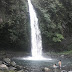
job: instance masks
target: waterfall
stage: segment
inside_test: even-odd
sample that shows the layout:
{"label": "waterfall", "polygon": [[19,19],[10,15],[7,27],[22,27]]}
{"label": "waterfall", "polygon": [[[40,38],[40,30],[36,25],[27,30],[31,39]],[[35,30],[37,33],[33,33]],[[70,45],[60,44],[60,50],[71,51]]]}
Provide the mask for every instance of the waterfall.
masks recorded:
{"label": "waterfall", "polygon": [[38,23],[38,19],[35,11],[33,5],[32,5],[30,0],[28,0],[29,10],[30,18],[31,32],[31,49],[32,57],[38,57],[42,56],[42,43],[41,34]]}
{"label": "waterfall", "polygon": [[25,60],[38,60],[36,61],[43,60],[53,60],[47,56],[48,58],[43,57],[42,54],[42,41],[41,34],[38,23],[38,19],[35,11],[33,5],[32,5],[30,0],[28,0],[29,10],[30,19],[31,33],[31,50],[32,56],[23,57],[19,57],[16,59]]}
{"label": "waterfall", "polygon": [[30,18],[31,32],[31,50],[32,56],[31,56],[20,58],[17,59],[30,60],[53,60],[50,58],[44,58],[42,55],[42,43],[41,34],[38,23],[38,19],[35,11],[33,5],[32,5],[30,0],[28,0],[29,10]]}

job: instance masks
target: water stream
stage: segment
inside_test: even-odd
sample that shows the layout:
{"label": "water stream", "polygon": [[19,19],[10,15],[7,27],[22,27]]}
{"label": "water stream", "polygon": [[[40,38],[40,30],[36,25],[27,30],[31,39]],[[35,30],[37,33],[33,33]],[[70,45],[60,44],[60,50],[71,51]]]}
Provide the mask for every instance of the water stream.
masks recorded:
{"label": "water stream", "polygon": [[[28,0],[29,10],[30,19],[31,33],[31,49],[32,57],[28,57],[27,59],[30,60],[51,60],[51,58],[44,58],[42,55],[42,42],[41,33],[39,28],[38,19],[34,8],[30,0]],[[24,59],[26,59],[25,57]]]}
{"label": "water stream", "polygon": [[31,32],[31,47],[32,57],[35,57],[42,56],[42,43],[41,34],[38,23],[38,19],[35,11],[33,5],[32,5],[30,0],[28,0],[29,10],[30,18]]}

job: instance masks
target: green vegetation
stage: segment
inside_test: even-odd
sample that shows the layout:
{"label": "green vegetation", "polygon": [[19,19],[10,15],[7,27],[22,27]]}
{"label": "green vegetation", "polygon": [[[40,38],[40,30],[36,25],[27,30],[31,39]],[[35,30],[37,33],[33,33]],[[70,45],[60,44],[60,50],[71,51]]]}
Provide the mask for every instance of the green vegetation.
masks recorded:
{"label": "green vegetation", "polygon": [[44,47],[48,50],[48,49],[51,50],[49,49],[53,50],[54,48],[54,51],[58,50],[59,51],[68,50],[72,50],[72,44],[71,46],[72,40],[70,40],[72,37],[72,12],[71,14],[72,10],[72,1],[70,0],[40,0],[42,1],[39,0],[38,6],[36,6],[40,9],[37,9],[38,14],[39,18],[39,22],[41,31],[42,33],[43,43]]}
{"label": "green vegetation", "polygon": [[[47,51],[62,51],[67,50],[65,51],[72,50],[72,0],[32,0],[32,4],[33,4],[37,14],[39,20],[37,21],[39,21],[39,25],[41,32],[42,35],[43,49]],[[30,34],[30,23],[29,19],[28,4],[26,0],[0,0],[0,48],[2,48],[7,49],[5,48],[12,50],[10,49],[19,50],[30,51],[31,44],[30,41],[31,43]]]}
{"label": "green vegetation", "polygon": [[68,51],[64,51],[58,52],[49,52],[45,54],[49,55],[59,56],[63,56],[72,57],[72,50]]}
{"label": "green vegetation", "polygon": [[[23,49],[24,47],[24,50],[28,50],[27,49],[29,45],[28,46],[29,42],[29,37],[27,36],[30,36],[29,33],[30,35],[29,31],[29,27],[28,22],[29,24],[28,20],[28,16],[26,8],[27,8],[26,5],[27,4],[23,1],[21,0],[17,1],[19,0],[10,0],[12,1],[8,0],[7,1],[5,0],[3,1],[1,0],[0,4],[1,3],[3,4],[1,6],[0,6],[3,11],[3,8],[4,8],[4,12],[2,12],[4,13],[0,12],[1,13],[4,15],[1,16],[2,22],[0,22],[0,45],[3,46],[7,47],[11,48],[9,47],[14,48],[18,48],[16,50],[20,49],[19,48]],[[6,6],[4,4],[5,2],[6,4]],[[2,7],[4,6],[6,7]]]}
{"label": "green vegetation", "polygon": [[64,51],[57,54],[59,54],[70,55],[71,54],[72,56],[72,50],[68,51]]}

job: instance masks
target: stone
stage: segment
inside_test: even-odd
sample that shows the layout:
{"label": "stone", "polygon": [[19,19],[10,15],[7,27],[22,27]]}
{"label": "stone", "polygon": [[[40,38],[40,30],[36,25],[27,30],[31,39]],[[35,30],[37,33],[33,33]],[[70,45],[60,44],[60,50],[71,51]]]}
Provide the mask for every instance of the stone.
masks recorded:
{"label": "stone", "polygon": [[72,72],[72,71],[68,71],[68,72]]}
{"label": "stone", "polygon": [[20,71],[16,71],[19,72],[25,72],[22,70],[18,70]]}
{"label": "stone", "polygon": [[0,66],[2,63],[2,61],[0,61]]}
{"label": "stone", "polygon": [[0,72],[5,72],[1,70],[0,70]]}
{"label": "stone", "polygon": [[24,68],[22,66],[16,65],[17,70],[22,70]]}
{"label": "stone", "polygon": [[4,58],[4,60],[6,63],[10,63],[12,61],[8,58]]}
{"label": "stone", "polygon": [[16,64],[13,60],[11,63],[12,66],[16,66]]}
{"label": "stone", "polygon": [[61,72],[68,72],[66,70],[62,70]]}
{"label": "stone", "polygon": [[64,58],[64,55],[59,56],[63,58]]}
{"label": "stone", "polygon": [[8,68],[5,64],[1,64],[0,67],[1,70],[5,70],[4,69],[8,70]]}
{"label": "stone", "polygon": [[16,70],[16,68],[14,67],[9,67],[9,70]]}
{"label": "stone", "polygon": [[45,66],[44,71],[46,72],[50,71],[50,69],[46,67]]}
{"label": "stone", "polygon": [[[28,70],[23,71],[26,72],[28,72]],[[34,71],[33,70],[33,72],[34,72]]]}

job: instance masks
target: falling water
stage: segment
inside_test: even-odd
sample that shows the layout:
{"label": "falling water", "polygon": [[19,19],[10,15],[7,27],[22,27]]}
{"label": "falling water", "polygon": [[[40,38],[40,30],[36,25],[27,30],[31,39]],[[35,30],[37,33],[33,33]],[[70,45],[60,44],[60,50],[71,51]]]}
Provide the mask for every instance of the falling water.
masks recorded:
{"label": "falling water", "polygon": [[42,43],[41,34],[38,24],[38,19],[36,15],[36,13],[33,7],[33,5],[32,5],[30,0],[28,0],[29,10],[30,18],[31,32],[31,47],[32,57],[37,57],[37,58],[41,56],[42,56]]}
{"label": "falling water", "polygon": [[21,58],[17,58],[19,59],[28,60],[53,60],[50,58],[44,58],[42,55],[42,43],[41,34],[38,24],[38,19],[36,15],[36,13],[33,7],[33,5],[32,5],[30,0],[28,0],[29,10],[30,18],[31,32],[31,48],[32,56],[30,57],[31,56],[24,58],[25,57]]}

